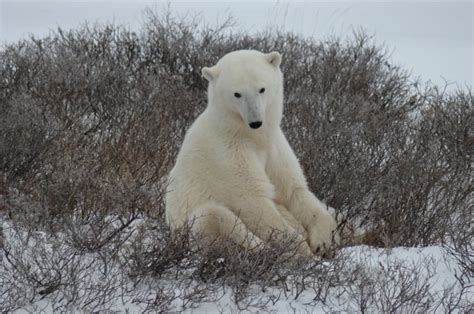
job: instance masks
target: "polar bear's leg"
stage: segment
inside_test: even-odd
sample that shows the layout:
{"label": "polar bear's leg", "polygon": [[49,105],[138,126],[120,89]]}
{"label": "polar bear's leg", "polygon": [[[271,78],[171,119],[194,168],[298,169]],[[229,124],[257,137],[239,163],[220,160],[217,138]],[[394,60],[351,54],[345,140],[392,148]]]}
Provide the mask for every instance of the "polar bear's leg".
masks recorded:
{"label": "polar bear's leg", "polygon": [[301,223],[297,221],[295,217],[291,214],[285,206],[278,204],[277,203],[277,208],[279,212],[288,223],[295,229],[300,233],[301,233],[306,240],[307,236],[306,231]]}
{"label": "polar bear's leg", "polygon": [[311,251],[302,232],[293,226],[291,222],[284,218],[285,212],[281,213],[274,201],[265,197],[253,196],[253,198],[250,190],[246,198],[241,199],[238,208],[242,208],[239,214],[240,219],[244,222],[249,230],[265,241],[282,241],[290,239],[298,243],[298,250],[299,254],[308,256],[312,255]]}
{"label": "polar bear's leg", "polygon": [[200,206],[193,211],[192,217],[192,232],[206,242],[211,243],[224,239],[229,239],[242,246],[248,249],[253,249],[262,244],[262,240],[250,231],[241,220],[230,210],[226,207],[211,203]]}
{"label": "polar bear's leg", "polygon": [[318,253],[322,252],[330,248],[333,243],[340,244],[340,236],[338,232],[336,232],[337,227],[337,223],[335,219],[331,214],[331,208],[323,203],[317,198],[306,188],[300,188],[293,191],[289,206],[290,211],[296,215],[298,215],[301,220],[310,222],[307,227],[308,235],[308,241],[313,252]]}
{"label": "polar bear's leg", "polygon": [[267,164],[266,169],[270,178],[276,189],[279,198],[279,202],[283,204],[288,211],[307,231],[307,240],[313,252],[318,253],[330,247],[334,242],[338,243],[340,237],[338,232],[334,232],[337,227],[336,221],[330,212],[332,209],[319,200],[314,194],[309,191],[306,180],[297,158],[281,131],[276,138],[276,153],[272,154]]}

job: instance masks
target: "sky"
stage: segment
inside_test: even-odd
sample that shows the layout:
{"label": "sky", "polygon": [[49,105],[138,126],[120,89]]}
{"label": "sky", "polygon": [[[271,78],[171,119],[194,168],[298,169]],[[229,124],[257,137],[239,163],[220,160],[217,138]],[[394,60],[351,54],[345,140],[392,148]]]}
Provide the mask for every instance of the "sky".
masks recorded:
{"label": "sky", "polygon": [[31,34],[40,37],[46,35],[59,26],[64,29],[77,28],[86,21],[90,23],[102,23],[111,22],[122,25],[133,30],[138,30],[143,21],[143,12],[147,7],[159,12],[169,6],[175,14],[192,16],[198,14],[208,23],[215,24],[231,15],[237,23],[236,27],[251,32],[257,32],[276,25],[282,29],[318,39],[334,36],[346,37],[351,35],[353,29],[364,29],[368,34],[373,35],[376,43],[385,45],[390,54],[391,62],[401,66],[412,73],[413,78],[419,78],[423,81],[431,81],[440,85],[449,84],[448,89],[472,87],[474,68],[473,60],[474,52],[473,27],[474,1],[428,1],[424,0],[374,1],[270,1],[178,1],[118,0],[57,0],[53,1],[33,0],[0,0],[0,43],[12,43]]}

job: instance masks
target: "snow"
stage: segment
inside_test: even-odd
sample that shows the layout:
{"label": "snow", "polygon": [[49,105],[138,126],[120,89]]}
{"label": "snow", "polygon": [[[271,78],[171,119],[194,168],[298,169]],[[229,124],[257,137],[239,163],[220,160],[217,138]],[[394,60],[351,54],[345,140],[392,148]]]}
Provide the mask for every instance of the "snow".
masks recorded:
{"label": "snow", "polygon": [[[421,248],[396,248],[389,250],[385,249],[373,248],[365,246],[355,246],[343,250],[342,254],[351,256],[354,265],[361,264],[365,264],[370,270],[374,274],[395,264],[410,265],[421,265],[428,259],[433,261],[434,270],[432,269],[433,276],[429,279],[430,289],[433,293],[441,296],[445,288],[456,283],[455,273],[457,269],[454,260],[450,259],[446,260],[446,253],[442,247],[436,246]],[[282,296],[277,303],[273,304],[270,301],[265,310],[269,312],[286,313],[326,313],[329,311],[344,311],[355,312],[358,310],[356,306],[339,301],[336,293],[329,298],[327,305],[319,304],[314,304],[314,293],[308,290],[303,292],[296,301],[293,296]],[[232,300],[231,293],[226,292],[218,302],[214,303],[203,303],[198,308],[184,311],[184,313],[201,313],[230,312],[239,312],[238,308]],[[264,299],[266,293],[256,290],[256,295],[253,297]],[[266,296],[278,295],[277,291],[267,291]],[[424,269],[423,276],[428,279],[428,269]],[[474,291],[471,291],[471,296],[474,296]]]}
{"label": "snow", "polygon": [[[150,278],[146,284],[134,285],[117,264],[108,263],[106,271],[98,254],[86,253],[80,256],[72,255],[77,260],[74,265],[86,272],[80,273],[60,258],[69,252],[66,244],[56,241],[60,236],[50,237],[40,231],[32,242],[29,235],[21,234],[14,230],[12,223],[4,219],[2,224],[0,216],[0,224],[3,228],[4,242],[14,254],[15,248],[22,250],[15,253],[27,264],[34,259],[57,262],[62,267],[70,267],[70,272],[66,272],[61,294],[55,293],[39,296],[40,289],[32,289],[25,287],[24,291],[18,291],[25,296],[16,301],[21,305],[14,313],[42,312],[47,313],[56,311],[67,302],[68,295],[72,295],[75,286],[68,283],[79,280],[79,295],[85,296],[87,291],[105,286],[111,287],[112,293],[99,302],[94,299],[84,309],[84,304],[69,304],[67,309],[72,311],[109,310],[116,312],[136,313],[146,311],[145,300],[154,300],[161,295],[167,286],[172,287],[172,293],[177,297],[172,300],[169,309],[186,313],[253,312],[259,311],[285,313],[325,313],[329,311],[360,312],[361,295],[365,295],[368,301],[366,311],[375,312],[383,311],[383,304],[394,300],[397,295],[414,293],[415,297],[426,288],[429,294],[409,305],[414,307],[416,313],[420,310],[419,304],[425,304],[429,312],[443,313],[444,309],[439,303],[447,289],[452,288],[455,296],[459,287],[459,282],[456,276],[460,270],[454,259],[440,245],[420,248],[408,247],[399,247],[388,249],[363,246],[345,247],[338,252],[338,259],[327,259],[318,265],[329,275],[337,268],[343,279],[337,284],[326,288],[327,297],[322,302],[316,298],[316,292],[319,287],[310,285],[300,292],[297,288],[278,285],[263,288],[255,284],[250,287],[250,295],[239,303],[235,303],[233,288],[228,286],[207,286],[189,276],[190,280],[186,285],[173,285],[173,278]],[[5,291],[20,275],[14,271],[6,254],[0,253],[3,262],[0,266],[0,306],[10,291]],[[187,294],[196,292],[195,287],[209,289],[208,296],[197,302],[190,302]],[[462,303],[470,305],[474,297],[474,289],[472,278],[467,278],[470,288],[463,294]],[[41,247],[45,248],[47,256],[41,256]],[[336,260],[345,260],[341,265],[334,264]],[[54,264],[49,271],[54,271]]]}

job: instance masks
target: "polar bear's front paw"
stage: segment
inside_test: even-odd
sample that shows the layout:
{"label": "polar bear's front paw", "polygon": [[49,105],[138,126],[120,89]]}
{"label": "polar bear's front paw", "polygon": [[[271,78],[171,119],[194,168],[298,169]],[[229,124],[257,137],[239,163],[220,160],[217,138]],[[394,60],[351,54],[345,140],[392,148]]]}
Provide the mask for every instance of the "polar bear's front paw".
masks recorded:
{"label": "polar bear's front paw", "polygon": [[320,255],[325,253],[335,244],[339,244],[340,240],[340,237],[337,231],[337,225],[336,221],[331,214],[327,211],[321,211],[317,216],[314,222],[309,229],[308,236],[308,241],[311,249],[315,254]]}

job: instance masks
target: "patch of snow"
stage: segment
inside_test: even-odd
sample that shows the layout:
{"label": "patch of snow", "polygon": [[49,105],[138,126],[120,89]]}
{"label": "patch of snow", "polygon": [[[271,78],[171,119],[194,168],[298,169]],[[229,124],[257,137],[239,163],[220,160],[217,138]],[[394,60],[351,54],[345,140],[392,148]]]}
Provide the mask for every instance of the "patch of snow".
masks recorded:
{"label": "patch of snow", "polygon": [[[28,288],[24,291],[19,291],[18,308],[14,313],[44,312],[49,313],[63,307],[65,302],[74,302],[74,299],[68,299],[68,295],[74,295],[72,289],[80,288],[79,295],[87,297],[90,289],[100,289],[106,286],[112,291],[99,302],[93,297],[89,305],[80,304],[67,306],[68,310],[86,311],[93,310],[104,310],[133,313],[146,311],[146,300],[155,301],[169,286],[175,297],[170,303],[171,310],[187,313],[246,312],[265,311],[282,313],[301,312],[321,313],[331,311],[358,312],[360,304],[360,282],[367,281],[373,285],[373,294],[368,298],[367,311],[381,311],[373,301],[404,293],[427,289],[430,297],[423,301],[428,304],[430,312],[443,313],[442,307],[430,304],[436,304],[446,290],[450,288],[459,289],[459,283],[456,277],[460,270],[455,260],[440,246],[417,248],[400,247],[389,249],[375,248],[361,245],[341,249],[337,255],[346,262],[338,268],[331,259],[326,260],[320,265],[329,275],[336,267],[346,279],[338,286],[327,287],[328,295],[324,303],[319,301],[314,287],[307,287],[302,291],[295,292],[295,288],[288,288],[279,285],[263,288],[257,285],[250,286],[250,296],[239,303],[235,303],[235,295],[232,287],[207,285],[189,277],[189,282],[177,286],[173,285],[173,278],[151,278],[139,285],[134,285],[117,263],[102,264],[100,253],[87,253],[77,256],[62,242],[42,232],[37,232],[33,240],[29,234],[20,234],[6,218],[0,217],[0,222],[4,243],[19,256],[26,267],[34,267],[43,258],[50,263],[55,260],[63,267],[71,267],[71,272],[65,272],[67,278],[61,278],[61,291],[39,296],[42,288]],[[18,275],[8,257],[2,252],[0,256],[3,262],[0,266],[0,307],[6,296],[12,296],[5,289],[11,289]],[[208,294],[197,303],[190,302],[188,296],[196,291],[196,287],[205,289]],[[469,302],[474,299],[474,287],[471,277],[468,291],[464,293],[463,302]],[[41,251],[35,249],[40,245],[49,253],[48,259],[42,255]],[[129,228],[138,228],[143,221],[139,218]],[[63,254],[70,254],[71,260],[61,260]],[[351,275],[357,272],[361,273],[351,283]],[[76,285],[72,284],[72,280],[83,281]],[[85,271],[80,274],[74,267]],[[50,271],[55,272],[53,264]]]}

